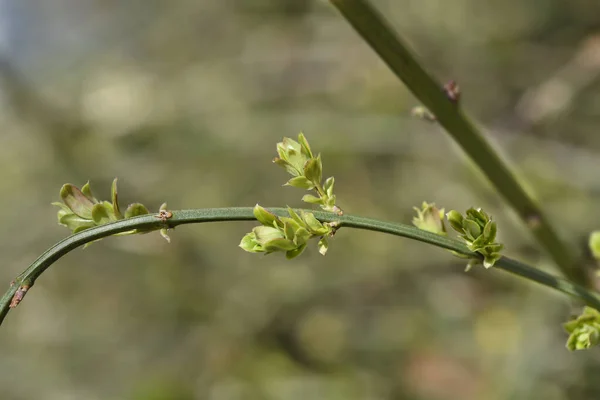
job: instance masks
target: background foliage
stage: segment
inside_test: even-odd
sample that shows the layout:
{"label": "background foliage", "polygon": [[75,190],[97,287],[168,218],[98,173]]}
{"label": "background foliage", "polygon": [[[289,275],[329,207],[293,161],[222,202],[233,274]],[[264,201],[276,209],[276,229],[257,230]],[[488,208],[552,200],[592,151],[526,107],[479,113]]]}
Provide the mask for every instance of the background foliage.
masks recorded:
{"label": "background foliage", "polygon": [[[416,101],[328,3],[320,0],[190,1],[177,2],[68,0],[58,2],[1,0],[0,5],[0,119],[2,126],[0,203],[4,209],[0,278],[7,284],[45,249],[69,233],[56,224],[56,211],[51,205],[65,181],[80,186],[90,178],[99,198],[109,198],[111,180],[118,175],[121,203],[142,202],[154,211],[166,200],[172,209],[263,204],[301,206],[298,190],[279,187],[288,177],[271,162],[280,137],[305,132],[314,149],[323,153],[325,176],[335,175],[338,204],[348,213],[407,222],[424,199],[453,210],[479,205],[495,217],[506,254],[552,269],[515,216],[438,126],[409,117]],[[45,273],[0,331],[0,384],[5,399],[90,399],[426,399],[593,398],[599,395],[597,351],[570,353],[564,347],[566,335],[559,326],[573,310],[566,298],[496,271],[478,268],[465,275],[463,261],[425,245],[369,232],[340,231],[325,258],[313,248],[291,262],[278,255],[257,258],[236,247],[253,223],[184,226],[171,233],[171,245],[155,234],[107,239],[67,256]],[[425,65],[442,80],[456,79],[461,85],[463,106],[486,127],[486,133],[518,170],[562,232],[583,253],[588,232],[599,227],[597,206],[600,195],[597,160],[600,144],[600,5],[594,1],[380,1],[373,2],[411,43]]]}

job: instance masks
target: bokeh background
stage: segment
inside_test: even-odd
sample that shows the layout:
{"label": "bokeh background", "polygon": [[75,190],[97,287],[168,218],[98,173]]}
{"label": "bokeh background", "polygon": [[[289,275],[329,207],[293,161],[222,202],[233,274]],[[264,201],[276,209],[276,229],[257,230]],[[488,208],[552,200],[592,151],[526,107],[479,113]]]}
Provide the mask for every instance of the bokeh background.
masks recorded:
{"label": "bokeh background", "polygon": [[[83,184],[89,179],[97,197],[108,198],[112,179],[118,177],[122,205],[139,200],[155,211],[165,200],[171,209],[235,206],[301,206],[302,190],[285,187],[286,173],[272,164],[276,141],[303,131],[324,159],[325,175],[335,175],[339,203],[347,213],[410,223],[414,207],[425,200],[453,210],[481,206],[495,217],[506,253],[553,272],[554,268],[513,213],[439,126],[410,117],[416,100],[325,0],[118,1],[99,0],[0,0],[0,203],[2,210],[0,278],[5,286],[43,251],[69,233],[57,224],[54,202],[63,183]],[[325,258],[313,247],[294,261],[245,253],[236,245],[254,223],[224,223],[180,227],[171,233],[171,245],[155,234],[107,239],[66,255],[41,277],[16,311],[10,313],[0,332],[0,398],[5,399],[130,399],[134,400],[241,399],[591,399],[600,396],[598,351],[569,353],[561,325],[576,309],[567,298],[499,271],[478,269],[464,274],[464,263],[446,252],[423,244],[370,232],[340,230]],[[462,88],[462,103],[543,205],[562,235],[585,258],[587,233],[599,227],[600,83],[600,2],[593,0],[460,0],[373,0],[410,44],[428,70],[444,81],[455,78]]]}

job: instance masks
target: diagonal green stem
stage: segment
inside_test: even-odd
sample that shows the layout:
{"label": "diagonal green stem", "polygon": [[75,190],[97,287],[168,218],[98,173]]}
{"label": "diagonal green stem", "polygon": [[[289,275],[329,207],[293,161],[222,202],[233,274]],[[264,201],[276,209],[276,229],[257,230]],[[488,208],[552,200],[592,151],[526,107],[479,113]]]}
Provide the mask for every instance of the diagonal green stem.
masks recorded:
{"label": "diagonal green stem", "polygon": [[[17,278],[0,300],[0,325],[8,313],[11,300],[21,285],[31,287],[39,276],[51,265],[63,256],[80,246],[98,239],[134,229],[158,229],[166,227],[173,228],[179,225],[205,222],[254,220],[253,209],[248,207],[172,211],[172,217],[165,222],[160,221],[155,214],[131,218],[89,229],[66,238],[48,249],[21,274]],[[340,229],[345,227],[375,231],[416,240],[472,257],[480,257],[477,254],[470,252],[462,242],[402,224],[349,215],[339,216],[333,213],[305,210],[312,213],[322,222],[339,222]],[[509,258],[503,257],[495,263],[495,267],[509,272],[580,299],[587,305],[600,310],[600,296],[580,286]],[[272,208],[268,210],[280,216],[288,215],[286,208]]]}
{"label": "diagonal green stem", "polygon": [[591,287],[590,277],[580,266],[568,247],[561,239],[542,212],[537,202],[528,195],[508,167],[493,148],[455,102],[450,101],[440,85],[419,64],[417,59],[381,15],[365,0],[330,0],[353,27],[418,99],[433,113],[439,122],[483,172],[498,191],[513,208],[531,231],[541,246],[546,250],[565,277],[583,286]]}

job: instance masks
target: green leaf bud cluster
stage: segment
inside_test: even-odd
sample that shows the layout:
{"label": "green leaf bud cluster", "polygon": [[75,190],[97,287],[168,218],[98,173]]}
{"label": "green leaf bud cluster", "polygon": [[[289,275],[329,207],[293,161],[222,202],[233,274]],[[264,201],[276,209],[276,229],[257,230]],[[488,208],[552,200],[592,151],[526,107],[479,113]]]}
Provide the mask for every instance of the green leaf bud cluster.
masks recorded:
{"label": "green leaf bud cluster", "polygon": [[582,314],[574,319],[564,324],[564,328],[570,335],[565,346],[570,350],[580,350],[587,349],[598,344],[600,341],[600,312],[593,308],[589,307],[585,307]]}
{"label": "green leaf bud cluster", "polygon": [[[242,238],[239,246],[247,252],[269,254],[275,252],[284,252],[288,259],[295,258],[303,252],[311,238],[318,237],[319,252],[324,256],[329,247],[328,239],[334,235],[338,227],[337,222],[321,223],[312,213],[303,211],[298,213],[291,208],[287,209],[289,216],[285,217],[279,217],[257,204],[253,211],[255,217],[262,225],[256,227]],[[285,185],[316,191],[318,197],[310,194],[305,195],[302,200],[311,204],[318,204],[324,210],[342,215],[342,210],[335,205],[336,197],[333,193],[334,177],[329,177],[322,185],[322,163],[320,154],[315,157],[305,136],[300,132],[297,141],[287,138],[277,144],[278,157],[272,161],[281,166],[293,176]]]}
{"label": "green leaf bud cluster", "polygon": [[336,197],[333,192],[334,182],[333,176],[328,178],[322,184],[323,170],[321,155],[319,154],[315,157],[304,135],[301,132],[298,136],[298,141],[285,137],[282,142],[277,144],[277,150],[278,156],[272,161],[276,164],[283,167],[287,172],[293,176],[285,185],[299,188],[307,190],[316,190],[317,196],[306,194],[302,199],[303,201],[312,204],[318,204],[323,210],[337,213],[342,216],[342,210],[336,206]]}
{"label": "green leaf bud cluster", "polygon": [[497,226],[490,216],[479,208],[477,209],[471,208],[466,211],[466,216],[461,215],[458,211],[452,210],[446,214],[448,221],[452,227],[464,241],[468,248],[473,252],[477,252],[483,256],[483,264],[485,268],[490,268],[501,257],[500,252],[504,247],[502,244],[495,242],[497,231]]}
{"label": "green leaf bud cluster", "polygon": [[[116,177],[113,181],[111,189],[111,201],[99,201],[92,193],[89,181],[81,189],[71,184],[67,184],[63,185],[60,191],[60,197],[63,202],[55,202],[51,204],[60,208],[57,214],[58,223],[63,226],[67,227],[74,234],[93,227],[102,225],[124,219],[149,214],[148,210],[143,204],[137,203],[130,204],[122,214],[118,201],[117,184]],[[136,230],[124,232],[117,235],[126,235],[150,232],[147,230]],[[166,228],[161,228],[161,234],[165,239],[169,240],[166,234]],[[166,210],[166,204],[162,204],[161,210]]]}
{"label": "green leaf bud cluster", "polygon": [[444,223],[445,215],[444,209],[438,209],[435,205],[435,203],[431,203],[423,202],[420,209],[416,207],[413,207],[417,214],[412,221],[413,225],[420,229],[437,234],[445,236],[447,235],[446,228]]}
{"label": "green leaf bud cluster", "polygon": [[256,227],[249,233],[244,236],[240,244],[241,248],[248,252],[269,254],[275,252],[285,252],[286,258],[291,259],[296,257],[302,253],[306,247],[309,240],[314,237],[320,237],[318,245],[320,254],[325,255],[329,245],[327,238],[335,234],[336,223],[322,223],[315,218],[313,214],[302,211],[298,214],[292,209],[288,207],[289,217],[279,217],[257,204],[253,211],[256,218],[262,225]]}

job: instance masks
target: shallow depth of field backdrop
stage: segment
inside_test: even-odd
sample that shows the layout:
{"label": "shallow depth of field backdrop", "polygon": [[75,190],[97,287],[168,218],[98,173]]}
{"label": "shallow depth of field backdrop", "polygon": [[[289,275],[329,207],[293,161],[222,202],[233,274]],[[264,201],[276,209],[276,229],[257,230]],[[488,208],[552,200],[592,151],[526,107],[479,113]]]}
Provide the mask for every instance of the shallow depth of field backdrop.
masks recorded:
{"label": "shallow depth of field backdrop", "polygon": [[[89,179],[97,197],[108,198],[112,179],[118,177],[122,205],[139,200],[155,212],[165,200],[171,209],[231,206],[301,206],[302,190],[283,187],[287,174],[271,163],[277,140],[303,131],[324,160],[325,175],[335,175],[339,205],[348,213],[410,223],[414,207],[425,200],[463,211],[470,206],[481,206],[495,217],[507,254],[554,271],[518,219],[438,126],[410,117],[411,108],[419,104],[333,8],[324,0],[191,1],[0,0],[0,204],[2,208],[0,277],[3,288],[41,253],[70,232],[56,223],[58,192],[64,182],[82,185]],[[343,230],[337,234],[326,257],[317,254],[315,242],[303,256],[287,262],[281,254],[266,256],[247,254],[236,246],[253,222],[183,226],[172,232],[170,245],[157,234],[110,238],[70,253],[45,273],[0,329],[0,390],[2,399],[178,399],[374,399],[584,399],[600,397],[600,352],[567,352],[561,325],[573,310],[565,297],[495,270],[463,272],[464,262],[441,249],[377,233]],[[600,3],[590,0],[502,1],[382,0],[373,2],[409,42],[427,69],[443,81],[456,79],[462,88],[462,106],[485,127],[486,134],[518,170],[565,238],[583,254],[588,232],[600,227]]]}

